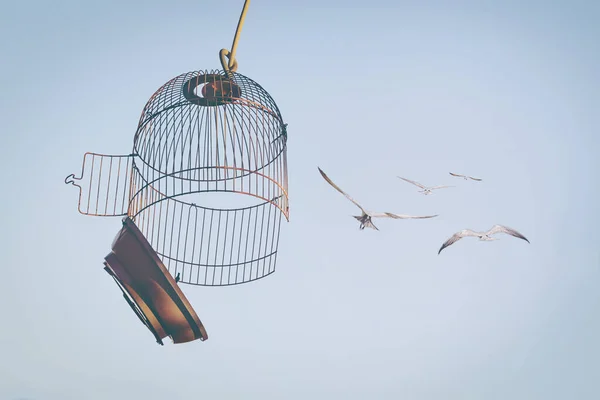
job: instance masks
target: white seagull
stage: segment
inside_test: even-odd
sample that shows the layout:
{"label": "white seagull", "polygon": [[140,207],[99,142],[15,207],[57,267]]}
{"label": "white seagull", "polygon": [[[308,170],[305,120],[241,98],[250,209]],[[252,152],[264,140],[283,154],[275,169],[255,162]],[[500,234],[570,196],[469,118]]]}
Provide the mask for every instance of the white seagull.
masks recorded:
{"label": "white seagull", "polygon": [[426,195],[432,194],[433,190],[452,187],[454,186],[440,186],[428,187],[421,184],[417,182],[398,176],[398,178],[403,180],[416,186],[422,189],[418,191],[423,194]]}
{"label": "white seagull", "polygon": [[363,229],[366,227],[372,228],[376,230],[380,230],[372,223],[372,218],[382,218],[405,219],[422,219],[435,217],[438,215],[422,216],[415,216],[395,214],[387,212],[381,213],[376,213],[370,212],[366,210],[351,197],[343,191],[336,185],[332,182],[330,178],[318,167],[319,171],[325,180],[338,191],[341,193],[361,210],[362,214],[359,216],[352,216],[360,222],[360,226],[359,229]]}
{"label": "white seagull", "polygon": [[515,230],[505,226],[499,225],[494,225],[491,229],[486,232],[477,232],[469,229],[465,229],[460,231],[456,233],[451,237],[443,244],[438,252],[439,255],[443,249],[451,245],[461,239],[465,237],[478,237],[480,241],[485,241],[500,240],[491,236],[498,233],[504,233],[524,240],[529,243],[528,239],[520,233]]}
{"label": "white seagull", "polygon": [[456,173],[449,172],[450,175],[457,177],[461,177],[465,179],[466,180],[470,179],[473,180],[478,181],[482,181],[482,179],[476,178],[469,176],[458,174],[454,174]]}

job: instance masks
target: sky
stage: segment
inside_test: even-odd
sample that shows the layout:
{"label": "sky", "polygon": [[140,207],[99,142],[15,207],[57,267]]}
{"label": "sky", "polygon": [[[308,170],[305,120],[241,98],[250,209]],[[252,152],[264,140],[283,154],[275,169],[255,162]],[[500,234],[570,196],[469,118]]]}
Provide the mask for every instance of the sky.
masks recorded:
{"label": "sky", "polygon": [[[209,2],[176,1],[85,2],[60,0],[8,2],[0,14],[0,122],[0,159],[5,196],[1,196],[3,276],[0,280],[0,376],[0,399],[57,400],[80,399],[365,399],[600,399],[600,209],[599,113],[600,103],[600,3],[592,1],[458,1],[353,1],[251,2],[237,51],[238,72],[256,81],[273,96],[288,127],[290,221],[282,226],[276,272],[264,279],[235,287],[181,287],[208,331],[208,341],[160,346],[134,315],[101,264],[121,223],[119,218],[88,217],[77,213],[77,189],[64,184],[65,176],[79,172],[85,151],[129,155],[141,110],[154,91],[170,79],[188,71],[220,68],[218,50],[230,47],[243,1]],[[440,214],[431,220],[376,220],[379,231],[358,229],[357,208],[320,178],[317,167],[369,210],[411,214]],[[519,229],[531,243],[504,235],[492,243],[467,238],[436,254],[441,244],[455,232],[465,228],[485,231],[496,223]],[[424,197],[397,175],[431,185],[456,185]],[[447,172],[466,173],[483,179],[482,183],[454,179]]]}

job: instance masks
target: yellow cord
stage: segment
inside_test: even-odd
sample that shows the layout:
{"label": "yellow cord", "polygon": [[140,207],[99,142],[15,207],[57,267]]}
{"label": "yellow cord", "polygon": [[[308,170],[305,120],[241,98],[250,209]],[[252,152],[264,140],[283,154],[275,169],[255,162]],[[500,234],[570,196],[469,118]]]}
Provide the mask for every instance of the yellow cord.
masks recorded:
{"label": "yellow cord", "polygon": [[[245,0],[244,6],[240,16],[236,31],[231,48],[231,52],[226,49],[221,49],[219,54],[222,67],[228,74],[237,70],[238,64],[235,58],[239,36],[241,32],[247,11],[250,0]],[[227,63],[227,58],[229,59]]]}

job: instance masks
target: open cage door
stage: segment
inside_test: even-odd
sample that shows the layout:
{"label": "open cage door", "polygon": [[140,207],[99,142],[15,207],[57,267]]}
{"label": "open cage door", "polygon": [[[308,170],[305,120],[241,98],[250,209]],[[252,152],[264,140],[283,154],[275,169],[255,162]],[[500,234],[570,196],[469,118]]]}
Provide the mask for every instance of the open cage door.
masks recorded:
{"label": "open cage door", "polygon": [[128,210],[130,195],[131,176],[133,168],[134,155],[106,155],[88,152],[85,153],[80,178],[71,173],[65,180],[65,184],[71,184],[79,189],[78,210],[81,214],[93,216],[126,216]]}
{"label": "open cage door", "polygon": [[133,310],[143,323],[154,335],[158,343],[162,345],[162,340],[169,335],[174,343],[184,343],[199,339],[204,342],[208,337],[205,328],[189,302],[158,256],[131,218],[127,217],[123,221],[123,227],[117,235],[112,245],[112,250],[105,258],[105,269],[115,280],[123,292],[125,298]]}

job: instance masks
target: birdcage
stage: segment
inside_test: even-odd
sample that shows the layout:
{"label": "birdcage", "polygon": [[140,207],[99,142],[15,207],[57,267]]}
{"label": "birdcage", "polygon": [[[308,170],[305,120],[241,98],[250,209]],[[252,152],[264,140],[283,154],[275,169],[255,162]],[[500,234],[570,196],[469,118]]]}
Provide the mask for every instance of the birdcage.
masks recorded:
{"label": "birdcage", "polygon": [[171,274],[178,275],[181,282],[198,285],[219,286],[243,283],[262,278],[274,272],[275,268],[282,218],[289,219],[286,148],[287,132],[279,110],[273,99],[258,83],[236,72],[216,70],[185,73],[169,81],[154,93],[143,109],[135,135],[132,153],[123,157],[86,153],[81,177],[70,176],[70,181],[80,188],[79,212],[89,215],[126,215],[134,221]]}
{"label": "birdcage", "polygon": [[274,100],[258,83],[237,72],[236,47],[249,2],[245,0],[231,50],[223,49],[219,53],[223,70],[189,72],[173,78],[154,93],[143,109],[135,134],[132,153],[125,155],[84,154],[81,176],[69,175],[64,181],[79,188],[78,210],[82,214],[100,216],[123,216],[123,225],[112,245],[112,250],[105,258],[105,270],[117,283],[129,305],[160,344],[169,335],[175,344],[209,338],[203,325],[177,283],[211,286],[235,285],[263,278],[275,271],[282,218],[289,220],[287,166],[287,127]]}

